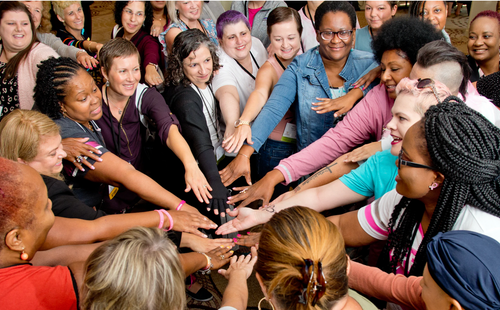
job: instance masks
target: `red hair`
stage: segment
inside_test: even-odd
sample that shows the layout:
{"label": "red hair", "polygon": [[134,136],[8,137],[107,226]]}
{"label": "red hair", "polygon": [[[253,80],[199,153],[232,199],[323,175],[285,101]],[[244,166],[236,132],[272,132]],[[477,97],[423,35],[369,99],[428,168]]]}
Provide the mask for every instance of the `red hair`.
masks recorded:
{"label": "red hair", "polygon": [[[23,177],[26,172],[21,169],[20,164],[4,158],[0,157],[0,237],[4,240],[7,233],[13,229],[18,228],[26,228],[33,222],[34,218],[33,212],[34,202],[38,197],[37,192],[29,189],[33,187]],[[5,243],[0,243],[0,251],[3,247]]]}
{"label": "red hair", "polygon": [[490,10],[486,10],[477,14],[471,22],[471,25],[477,18],[484,17],[488,17],[496,19],[500,26],[500,14],[497,12]]}

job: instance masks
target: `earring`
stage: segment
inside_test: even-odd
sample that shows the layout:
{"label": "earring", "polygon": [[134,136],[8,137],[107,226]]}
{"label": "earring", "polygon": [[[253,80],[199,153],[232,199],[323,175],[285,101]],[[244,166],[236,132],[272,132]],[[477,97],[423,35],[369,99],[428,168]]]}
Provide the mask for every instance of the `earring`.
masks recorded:
{"label": "earring", "polygon": [[258,305],[258,309],[261,310],[262,310],[261,307],[261,303],[264,299],[265,300],[271,305],[272,310],[276,310],[275,309],[271,301],[270,300],[266,300],[266,297],[264,297],[259,301]]}
{"label": "earring", "polygon": [[109,87],[110,85],[109,81],[106,81],[106,87]]}
{"label": "earring", "polygon": [[21,260],[26,261],[27,261],[29,257],[27,253],[24,252],[24,248],[23,246],[22,252],[20,256]]}
{"label": "earring", "polygon": [[431,190],[433,190],[439,186],[439,184],[435,182],[433,183],[429,186],[430,191]]}

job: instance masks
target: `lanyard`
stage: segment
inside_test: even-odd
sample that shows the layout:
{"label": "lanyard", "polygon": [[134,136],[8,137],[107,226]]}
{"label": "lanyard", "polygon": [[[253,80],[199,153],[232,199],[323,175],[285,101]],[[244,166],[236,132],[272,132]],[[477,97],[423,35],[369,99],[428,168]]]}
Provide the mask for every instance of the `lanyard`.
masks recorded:
{"label": "lanyard", "polygon": [[[205,28],[199,19],[197,20],[200,25],[202,28],[204,34],[208,36],[208,34]],[[185,27],[189,30],[192,29],[183,21],[181,21],[183,20],[179,18],[179,21],[183,23]]]}
{"label": "lanyard", "polygon": [[208,105],[208,99],[205,99],[205,98],[196,84],[191,84],[194,85],[201,99],[203,104],[209,115],[210,120],[213,126],[216,131],[218,141],[220,140],[219,133],[219,129],[216,112],[216,107],[215,98],[211,85],[207,85],[212,95],[213,105],[213,106],[212,110],[213,114],[211,112]]}
{"label": "lanyard", "polygon": [[[243,66],[235,59],[236,62],[240,67],[245,72],[254,80],[256,79],[255,76],[254,76]],[[251,51],[250,53],[251,57],[253,61],[256,65],[259,70],[260,68],[260,67],[254,57]]]}
{"label": "lanyard", "polygon": [[314,29],[316,29],[315,27],[315,23],[312,16],[311,15],[308,5],[306,4],[305,8],[306,7],[307,7],[307,11],[309,15],[309,19],[310,19],[312,24],[313,24]]}
{"label": "lanyard", "polygon": [[277,61],[284,71],[285,69],[286,71],[286,68],[276,55],[275,53],[274,56]]}

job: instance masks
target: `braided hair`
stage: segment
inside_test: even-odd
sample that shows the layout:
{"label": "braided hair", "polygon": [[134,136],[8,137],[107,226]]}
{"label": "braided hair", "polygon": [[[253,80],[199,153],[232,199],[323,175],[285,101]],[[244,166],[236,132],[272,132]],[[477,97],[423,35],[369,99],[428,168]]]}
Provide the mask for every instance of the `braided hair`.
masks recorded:
{"label": "braided hair", "polygon": [[36,84],[34,91],[34,98],[35,104],[41,112],[54,119],[60,118],[60,113],[61,109],[60,102],[64,102],[66,95],[66,87],[68,83],[79,71],[84,69],[75,61],[66,57],[61,57],[59,58],[50,58],[42,62],[38,65],[39,69],[37,73]]}
{"label": "braided hair", "polygon": [[[469,205],[500,218],[500,130],[480,114],[469,108],[458,97],[450,96],[441,104],[430,107],[421,121],[415,125],[419,129],[421,138],[425,135],[425,141],[432,166],[445,177],[437,204],[428,228],[415,256],[414,262],[409,273],[405,270],[405,275],[422,275],[426,260],[426,253],[427,243],[439,232],[445,232],[451,230],[464,206]],[[403,198],[395,208],[389,222],[389,237],[380,257],[379,266],[387,272],[395,272],[397,264],[407,258],[407,266],[409,253],[417,230],[424,212],[424,205],[419,200]],[[392,251],[392,258],[388,258]]]}

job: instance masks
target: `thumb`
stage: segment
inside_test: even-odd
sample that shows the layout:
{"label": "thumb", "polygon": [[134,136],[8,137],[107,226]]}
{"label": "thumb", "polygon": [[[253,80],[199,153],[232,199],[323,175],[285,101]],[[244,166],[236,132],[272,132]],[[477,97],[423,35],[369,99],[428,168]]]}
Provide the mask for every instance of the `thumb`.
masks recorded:
{"label": "thumb", "polygon": [[192,189],[190,185],[188,184],[186,184],[186,188],[185,191],[186,193],[190,191]]}
{"label": "thumb", "polygon": [[252,185],[252,183],[250,173],[246,173],[245,175],[245,179],[248,185]]}
{"label": "thumb", "polygon": [[89,137],[84,137],[86,138],[77,138],[77,140],[83,143],[83,142],[87,142],[89,139]]}

